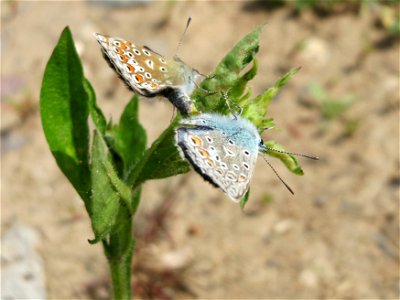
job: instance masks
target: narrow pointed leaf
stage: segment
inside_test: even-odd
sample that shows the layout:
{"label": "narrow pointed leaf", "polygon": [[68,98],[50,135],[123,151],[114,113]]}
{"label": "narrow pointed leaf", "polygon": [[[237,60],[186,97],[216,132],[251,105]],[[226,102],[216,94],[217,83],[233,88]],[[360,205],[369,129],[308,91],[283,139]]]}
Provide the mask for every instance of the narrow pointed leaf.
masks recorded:
{"label": "narrow pointed leaf", "polygon": [[138,186],[143,182],[150,179],[159,179],[176,175],[188,172],[190,168],[189,164],[180,157],[178,150],[175,144],[175,134],[174,127],[177,125],[175,120],[161,135],[145,153],[140,162],[136,167],[134,171],[130,176],[127,181],[130,185]]}
{"label": "narrow pointed leaf", "polygon": [[115,189],[115,184],[118,180],[115,170],[110,170],[109,166],[111,163],[111,159],[105,143],[99,133],[95,130],[92,149],[91,177],[92,183],[92,225],[95,236],[95,240],[91,243],[101,241],[111,230],[116,222],[119,209],[121,205],[120,200],[120,193]]}
{"label": "narrow pointed leaf", "polygon": [[248,189],[248,190],[241,200],[240,201],[240,206],[243,211],[244,207],[248,201],[250,193],[250,189]]}
{"label": "narrow pointed leaf", "polygon": [[138,108],[139,100],[136,94],[126,106],[118,124],[112,128],[113,141],[112,145],[112,149],[119,155],[122,160],[123,165],[121,175],[122,173],[122,178],[127,178],[133,170],[135,166],[142,157],[146,147],[147,137],[146,132],[138,120]]}
{"label": "narrow pointed leaf", "polygon": [[86,79],[84,79],[84,87],[88,95],[89,103],[89,110],[91,118],[97,129],[100,132],[104,135],[106,130],[107,124],[107,122],[102,111],[101,110],[98,106],[96,100],[96,96],[92,86],[91,86],[90,82]]}
{"label": "narrow pointed leaf", "polygon": [[78,55],[76,51],[71,33],[67,26],[62,33],[58,42],[47,64],[43,79],[40,98],[40,108],[42,124],[45,135],[51,151],[58,165],[64,174],[69,180],[85,202],[86,207],[90,213],[90,174],[88,162],[89,137],[89,133],[87,121],[89,112],[88,105],[88,95],[83,84],[84,80],[82,67]]}
{"label": "narrow pointed leaf", "polygon": [[[198,88],[191,96],[195,101],[195,105],[198,111],[205,112],[226,112],[225,101],[220,92],[226,92],[235,87],[239,83],[239,87],[237,91],[243,89],[240,73],[254,58],[259,49],[259,38],[264,25],[260,25],[241,40],[234,47],[222,60],[212,74],[209,79],[204,80],[201,84],[201,88],[215,93],[211,95],[207,95]],[[249,80],[255,75],[256,69],[248,73]],[[239,97],[236,92],[234,96]]]}

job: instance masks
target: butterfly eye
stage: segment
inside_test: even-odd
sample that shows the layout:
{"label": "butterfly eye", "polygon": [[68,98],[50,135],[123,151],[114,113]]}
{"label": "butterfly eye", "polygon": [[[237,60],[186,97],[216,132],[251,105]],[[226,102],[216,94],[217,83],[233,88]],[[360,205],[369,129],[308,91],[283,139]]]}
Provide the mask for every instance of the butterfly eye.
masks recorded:
{"label": "butterfly eye", "polygon": [[263,146],[264,143],[262,139],[260,137],[259,146]]}

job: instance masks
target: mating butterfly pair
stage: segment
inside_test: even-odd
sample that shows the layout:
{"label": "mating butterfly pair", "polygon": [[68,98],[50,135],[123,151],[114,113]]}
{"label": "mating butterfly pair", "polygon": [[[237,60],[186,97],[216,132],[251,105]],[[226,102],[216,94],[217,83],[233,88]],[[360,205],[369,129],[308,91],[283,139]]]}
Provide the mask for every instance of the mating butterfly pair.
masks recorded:
{"label": "mating butterfly pair", "polygon": [[[222,190],[233,200],[237,202],[246,194],[259,152],[265,150],[280,151],[266,148],[254,124],[238,115],[231,118],[217,114],[199,114],[201,115],[186,118],[180,121],[180,125],[176,130],[176,142],[182,158],[187,159],[193,167],[203,178]],[[139,94],[147,97],[164,96],[184,115],[191,114],[193,106],[190,96],[196,86],[196,81],[201,74],[196,70],[188,66],[175,55],[174,59],[167,60],[159,54],[145,46],[136,45],[124,39],[95,34],[96,38],[102,47],[103,52],[129,87]],[[277,176],[293,194],[291,189],[281,178],[267,161]],[[185,31],[190,23],[189,18]],[[310,158],[317,159],[317,158],[301,155]]]}

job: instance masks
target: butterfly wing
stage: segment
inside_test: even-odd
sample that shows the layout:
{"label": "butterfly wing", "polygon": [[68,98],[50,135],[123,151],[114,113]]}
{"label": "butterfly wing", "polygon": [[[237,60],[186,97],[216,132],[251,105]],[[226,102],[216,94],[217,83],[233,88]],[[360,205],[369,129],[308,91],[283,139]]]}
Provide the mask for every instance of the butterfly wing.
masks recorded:
{"label": "butterfly wing", "polygon": [[160,93],[167,86],[168,82],[166,74],[167,72],[167,61],[159,54],[146,47],[136,45],[129,41],[116,37],[110,37],[95,33],[94,35],[101,46],[104,53],[108,58],[122,78],[135,92],[145,96],[154,96]]}
{"label": "butterfly wing", "polygon": [[192,103],[188,95],[194,90],[195,86],[194,80],[199,76],[197,72],[178,59],[171,60],[167,60],[161,55],[147,47],[136,45],[129,41],[121,38],[106,36],[95,33],[94,35],[101,46],[104,54],[105,54],[123,80],[136,92],[141,95],[149,97],[157,96],[161,95],[166,97],[184,114],[189,114],[192,110]]}
{"label": "butterfly wing", "polygon": [[255,165],[258,153],[258,149],[246,149],[232,142],[232,138],[222,133],[220,130],[205,126],[194,127],[182,127],[177,129],[176,134],[176,140],[182,155],[186,158],[200,175],[215,186],[220,187],[234,202],[239,202],[249,188],[249,184]]}

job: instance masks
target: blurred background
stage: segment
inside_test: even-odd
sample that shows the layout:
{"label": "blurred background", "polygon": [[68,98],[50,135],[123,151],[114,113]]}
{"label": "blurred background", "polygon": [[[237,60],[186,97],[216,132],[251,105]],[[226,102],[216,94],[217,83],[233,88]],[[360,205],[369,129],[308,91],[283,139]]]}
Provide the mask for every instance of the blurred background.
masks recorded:
{"label": "blurred background", "polygon": [[[273,139],[286,146],[288,150],[321,156],[318,162],[302,160],[305,176],[299,178],[287,171],[280,161],[271,159],[272,164],[295,191],[293,197],[279,181],[263,160],[259,160],[251,185],[251,195],[244,212],[218,189],[213,188],[194,172],[145,184],[134,230],[138,240],[134,265],[133,285],[136,297],[146,299],[213,298],[399,298],[399,188],[400,184],[399,163],[399,1],[259,1],[233,2],[149,1],[113,1],[51,2],[1,1],[1,155],[2,299],[11,290],[31,296],[68,299],[77,298],[109,299],[110,293],[107,264],[100,245],[90,245],[86,240],[93,237],[89,221],[80,198],[59,170],[47,146],[41,127],[39,109],[39,93],[45,65],[64,27],[70,25],[87,79],[92,82],[104,114],[116,121],[132,94],[103,60],[93,32],[119,36],[147,46],[168,57],[173,56],[188,16],[193,18],[179,55],[186,63],[206,74],[210,73],[226,53],[245,35],[261,23],[267,23],[260,42],[258,75],[251,83],[254,95],[261,93],[292,67],[302,66],[301,70],[282,90],[270,106],[269,117],[275,118],[278,128],[264,133],[264,140]],[[148,132],[149,144],[169,125],[173,108],[168,101],[160,99],[141,99],[140,118]]]}

